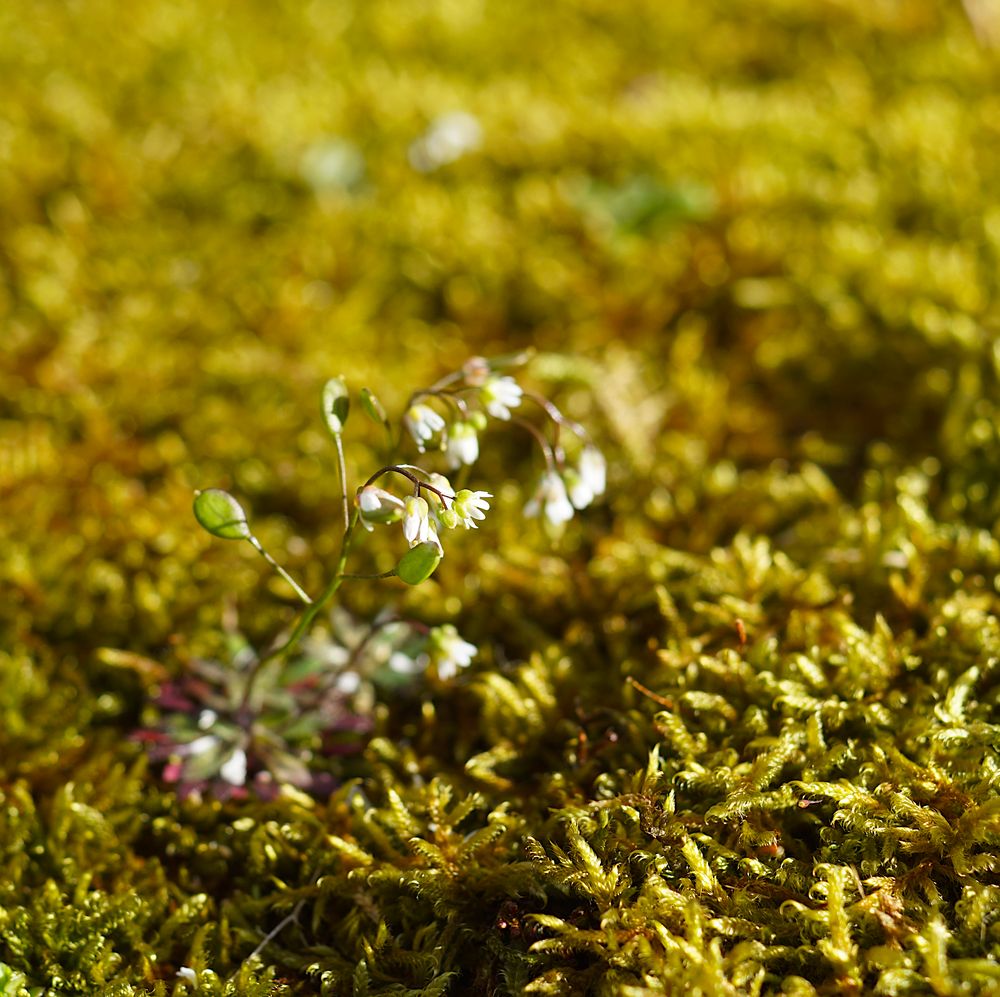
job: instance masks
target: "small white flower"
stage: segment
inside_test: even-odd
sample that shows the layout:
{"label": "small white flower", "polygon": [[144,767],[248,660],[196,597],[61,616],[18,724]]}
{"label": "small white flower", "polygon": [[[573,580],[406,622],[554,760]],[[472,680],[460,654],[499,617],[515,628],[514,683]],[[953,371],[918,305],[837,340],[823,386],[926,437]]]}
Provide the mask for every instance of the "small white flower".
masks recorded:
{"label": "small white flower", "polygon": [[567,490],[569,499],[573,507],[578,510],[584,509],[591,504],[594,498],[593,490],[579,472],[572,468],[566,468],[563,473],[563,477]]}
{"label": "small white flower", "polygon": [[396,521],[404,510],[404,504],[402,500],[385,490],[373,485],[368,485],[358,491],[356,498],[356,503],[361,513],[360,520],[365,529],[370,532],[374,530],[373,523],[385,524]]}
{"label": "small white flower", "polygon": [[420,543],[430,542],[436,545],[442,556],[444,552],[438,536],[436,523],[430,516],[430,511],[427,501],[419,496],[409,496],[405,501],[405,514],[403,518],[403,532],[411,548]]}
{"label": "small white flower", "polygon": [[246,784],[247,768],[247,757],[245,751],[241,748],[237,748],[220,768],[219,773],[224,780],[234,786],[242,786]]}
{"label": "small white flower", "polygon": [[444,556],[444,551],[438,535],[438,525],[435,519],[429,519],[427,530],[427,542],[433,543],[437,547],[439,552],[442,557]]}
{"label": "small white flower", "polygon": [[401,651],[395,651],[390,656],[387,663],[390,670],[401,675],[411,675],[418,674],[426,667],[427,659],[427,655],[422,655],[418,658],[414,658]]}
{"label": "small white flower", "polygon": [[507,376],[491,376],[481,388],[480,398],[488,413],[495,418],[509,420],[511,416],[510,409],[521,405],[523,390],[513,377]]}
{"label": "small white flower", "polygon": [[426,133],[411,144],[408,154],[411,165],[420,172],[429,172],[454,161],[480,146],[482,139],[482,127],[474,116],[466,112],[459,111],[442,115],[435,119]]}
{"label": "small white flower", "polygon": [[404,502],[396,496],[385,490],[373,485],[368,485],[361,489],[358,494],[357,503],[362,512],[369,513],[381,511],[403,510]]}
{"label": "small white flower", "polygon": [[459,523],[459,519],[454,510],[455,489],[451,483],[443,474],[433,473],[428,476],[428,484],[438,492],[432,491],[428,488],[425,492],[431,512],[432,523],[439,527],[447,529],[454,529]]}
{"label": "small white flower", "polygon": [[431,658],[436,667],[438,677],[445,680],[455,677],[459,668],[467,667],[478,652],[478,647],[462,639],[453,625],[447,624],[432,629],[429,636],[429,650]]}
{"label": "small white flower", "polygon": [[482,357],[477,356],[469,358],[463,366],[462,371],[466,384],[472,387],[478,387],[483,385],[486,381],[490,374],[491,369],[488,361]]}
{"label": "small white flower", "polygon": [[420,452],[424,452],[427,444],[437,433],[444,429],[446,424],[444,418],[427,404],[417,403],[409,408],[404,416],[404,424],[416,443]]}
{"label": "small white flower", "polygon": [[197,725],[200,730],[207,730],[215,724],[218,718],[217,713],[210,709],[204,709],[199,713]]}
{"label": "small white flower", "polygon": [[435,492],[428,491],[428,502],[435,508],[441,506],[445,501],[449,501],[455,495],[455,491],[449,480],[443,475],[439,473],[431,473],[428,478],[428,484],[433,488],[440,492],[445,496],[444,500]]}
{"label": "small white flower", "polygon": [[411,547],[428,540],[429,522],[429,508],[426,500],[419,496],[408,496],[405,501],[405,513],[403,519],[403,529],[404,535]]}
{"label": "small white flower", "polygon": [[453,469],[458,469],[462,464],[471,465],[479,458],[479,447],[478,436],[475,428],[469,421],[456,421],[449,429],[446,451],[449,466]]}
{"label": "small white flower", "polygon": [[584,447],[579,459],[578,468],[580,476],[595,497],[603,495],[606,488],[606,461],[600,450],[594,446],[589,444]]}
{"label": "small white flower", "polygon": [[358,691],[361,686],[361,677],[356,671],[348,670],[340,673],[336,678],[334,684],[334,688],[340,693],[346,696],[352,695]]}
{"label": "small white flower", "polygon": [[178,753],[188,756],[197,757],[214,749],[219,743],[219,739],[215,735],[209,734],[205,734],[184,745],[178,747]]}
{"label": "small white flower", "polygon": [[187,982],[197,984],[198,980],[197,974],[193,968],[186,966],[182,966],[176,973],[177,977],[186,981]]}
{"label": "small white flower", "polygon": [[378,510],[381,506],[381,501],[374,486],[367,486],[358,493],[357,503],[362,512],[372,512]]}
{"label": "small white flower", "polygon": [[478,528],[476,521],[485,519],[485,513],[490,507],[488,499],[492,498],[492,494],[484,491],[473,491],[466,489],[462,489],[456,495],[453,508],[465,529]]}
{"label": "small white flower", "polygon": [[356,190],[363,180],[365,172],[365,159],[360,150],[352,143],[346,140],[334,137],[323,140],[307,148],[300,164],[300,171],[304,179],[319,193]]}
{"label": "small white flower", "polygon": [[541,512],[555,526],[566,522],[574,516],[574,509],[569,500],[564,482],[558,473],[550,470],[542,475],[534,495],[524,508],[524,515],[529,518],[536,516]]}

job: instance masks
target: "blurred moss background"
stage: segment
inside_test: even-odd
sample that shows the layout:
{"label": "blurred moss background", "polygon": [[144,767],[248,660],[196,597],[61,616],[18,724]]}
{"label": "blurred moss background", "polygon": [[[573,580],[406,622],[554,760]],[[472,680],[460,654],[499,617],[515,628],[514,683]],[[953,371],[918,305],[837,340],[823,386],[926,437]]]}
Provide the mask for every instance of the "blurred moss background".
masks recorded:
{"label": "blurred moss background", "polygon": [[[517,818],[494,857],[496,869],[526,864],[526,837],[557,840],[550,813],[614,796],[662,738],[649,703],[623,680],[709,694],[700,655],[730,652],[735,618],[745,621],[755,662],[845,656],[843,703],[890,697],[900,752],[968,795],[943,821],[993,798],[1000,441],[997,285],[1000,220],[1000,55],[990,47],[991,5],[934,0],[710,0],[691,2],[327,0],[235,3],[8,0],[0,9],[0,789],[7,801],[0,822],[0,987],[47,986],[52,993],[151,992],[187,963],[230,977],[287,908],[267,906],[286,889],[298,900],[325,874],[348,899],[350,866],[310,859],[329,835],[361,837],[345,804],[178,805],[127,741],[149,689],[95,651],[123,648],[175,667],[175,647],[216,647],[223,602],[234,599],[249,633],[264,640],[289,618],[288,595],[252,556],[201,535],[189,515],[193,487],[228,486],[253,508],[262,539],[314,588],[338,538],[336,480],[318,417],[317,389],[332,374],[375,388],[390,408],[468,356],[537,347],[540,373],[564,377],[558,400],[594,428],[612,463],[612,498],[554,550],[517,520],[522,494],[506,488],[485,558],[471,540],[412,601],[414,610],[461,622],[477,643],[548,663],[551,700],[534,719],[496,707],[498,694],[544,701],[537,676],[520,689],[500,652],[478,687],[429,693],[419,716],[383,716],[368,793],[397,779],[404,797],[438,774]],[[441,920],[443,959],[427,970],[419,936],[383,966],[379,954],[406,935],[403,915],[338,936],[315,911],[310,937],[276,961],[284,985],[333,993],[472,992],[663,992],[672,972],[713,993],[692,956],[597,956],[598,939],[530,954],[537,937],[496,929],[501,898],[539,897],[538,913],[564,885],[536,854],[539,882],[479,883],[468,896],[409,917]],[[936,843],[929,887],[901,885],[899,919],[880,908],[870,941],[809,956],[745,954],[717,977],[739,991],[760,970],[766,993],[791,986],[944,993],[987,992],[998,941],[985,909],[999,899],[991,861],[941,873]],[[773,689],[712,721],[705,700],[687,719],[697,737],[721,738],[739,715],[748,733],[723,768],[735,769],[784,724]],[[927,724],[971,666],[978,734],[953,758],[935,755]],[[620,710],[612,755],[588,769],[569,746],[592,709]],[[516,446],[496,442],[481,478],[529,480],[535,469]],[[427,159],[435,132],[461,111],[468,143],[451,158]],[[716,924],[711,937],[796,948],[789,939]],[[855,761],[834,775],[864,781],[866,735],[844,731]],[[464,931],[495,933],[483,978]],[[772,908],[810,894],[807,879],[766,894]],[[867,954],[898,942],[900,963]],[[229,986],[249,993],[257,963]],[[365,590],[353,598],[368,613],[381,596]],[[823,891],[854,888],[817,872]],[[349,452],[357,466],[370,459],[362,439]],[[502,755],[522,776],[492,771]],[[995,847],[993,824],[975,847]]]}

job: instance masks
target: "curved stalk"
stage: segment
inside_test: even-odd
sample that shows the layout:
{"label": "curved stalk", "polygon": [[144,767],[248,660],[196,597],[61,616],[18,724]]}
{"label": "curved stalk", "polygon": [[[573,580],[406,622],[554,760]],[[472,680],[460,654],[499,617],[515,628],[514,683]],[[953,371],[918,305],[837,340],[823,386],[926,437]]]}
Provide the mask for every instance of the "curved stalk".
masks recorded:
{"label": "curved stalk", "polygon": [[428,490],[438,496],[444,502],[453,501],[456,496],[447,493],[424,481],[406,469],[411,465],[387,465],[376,472],[368,479],[362,487],[367,487],[371,485],[381,477],[389,473],[396,473],[402,475],[415,484],[417,493],[422,489]]}
{"label": "curved stalk", "polygon": [[257,538],[251,533],[247,538],[248,542],[256,549],[267,562],[292,588],[303,603],[308,606],[312,604],[312,600],[309,596],[293,578],[263,547]]}
{"label": "curved stalk", "polygon": [[517,425],[533,436],[542,451],[548,469],[552,471],[561,460],[561,452],[554,447],[550,447],[549,442],[538,428],[528,421],[514,416],[509,422],[513,425]]}

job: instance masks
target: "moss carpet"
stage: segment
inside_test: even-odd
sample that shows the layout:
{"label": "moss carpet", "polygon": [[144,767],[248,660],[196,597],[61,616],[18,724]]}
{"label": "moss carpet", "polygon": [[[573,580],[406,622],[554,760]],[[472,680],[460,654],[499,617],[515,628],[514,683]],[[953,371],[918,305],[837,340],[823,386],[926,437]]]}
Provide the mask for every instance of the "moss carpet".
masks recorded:
{"label": "moss carpet", "polygon": [[[741,0],[494,2],[367,0],[132,4],[7,0],[0,16],[0,994],[373,994],[999,994],[1000,689],[1000,311],[1000,27],[986,0]],[[453,681],[420,680],[369,705],[370,728],[324,795],[287,790],[269,799],[179,798],[133,732],[157,721],[156,692],[194,658],[222,656],[233,627],[261,646],[292,620],[293,600],[253,551],[210,539],[191,519],[192,489],[221,485],[241,497],[266,547],[314,590],[337,549],[338,481],[317,409],[320,385],[335,374],[375,389],[394,413],[412,391],[466,360],[533,346],[530,374],[592,432],[610,460],[608,498],[553,541],[520,514],[538,464],[517,441],[492,436],[473,479],[497,493],[496,513],[419,588],[363,583],[344,590],[349,610],[368,620],[390,603],[429,623],[454,623],[481,655]],[[480,129],[460,155],[434,153],[434,123],[460,110]],[[376,467],[376,426],[346,438],[355,478]]]}

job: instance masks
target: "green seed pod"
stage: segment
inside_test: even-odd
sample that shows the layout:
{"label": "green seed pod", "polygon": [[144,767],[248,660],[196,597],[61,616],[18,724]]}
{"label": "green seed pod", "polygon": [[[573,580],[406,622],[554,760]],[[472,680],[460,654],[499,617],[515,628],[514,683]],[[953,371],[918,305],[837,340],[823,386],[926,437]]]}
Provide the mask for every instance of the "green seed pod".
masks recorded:
{"label": "green seed pod", "polygon": [[212,535],[223,539],[232,540],[248,539],[252,536],[245,512],[238,502],[227,491],[212,488],[196,492],[193,508],[194,515],[201,526]]}
{"label": "green seed pod", "polygon": [[385,410],[378,398],[367,388],[363,388],[360,393],[360,403],[362,408],[372,421],[382,425],[387,425],[388,421],[387,415]]}
{"label": "green seed pod", "polygon": [[405,553],[399,561],[396,568],[396,575],[409,585],[417,585],[431,576],[441,560],[441,553],[435,544],[428,542],[423,542],[415,546]]}
{"label": "green seed pod", "polygon": [[322,408],[324,419],[329,430],[335,437],[342,434],[349,410],[350,402],[348,390],[342,376],[328,380],[324,386],[322,394]]}

